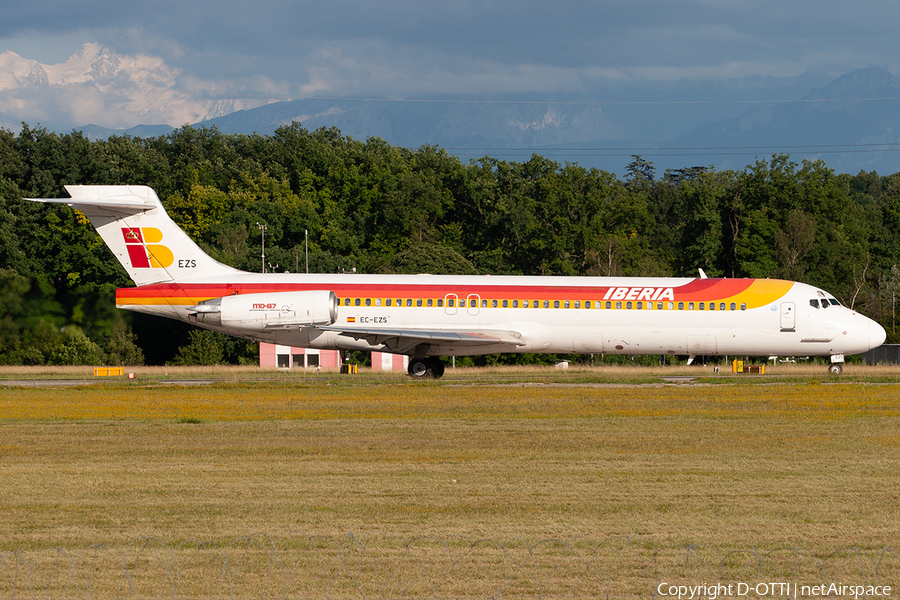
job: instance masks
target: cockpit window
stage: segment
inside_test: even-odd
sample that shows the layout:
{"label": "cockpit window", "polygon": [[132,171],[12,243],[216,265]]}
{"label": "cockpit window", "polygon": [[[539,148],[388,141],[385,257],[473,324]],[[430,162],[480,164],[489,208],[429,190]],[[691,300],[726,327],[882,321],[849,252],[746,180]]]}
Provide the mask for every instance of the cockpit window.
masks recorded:
{"label": "cockpit window", "polygon": [[809,302],[810,306],[817,309],[819,308],[819,301],[816,299],[810,299]]}
{"label": "cockpit window", "polygon": [[834,298],[831,298],[830,301],[831,304],[835,306],[840,306],[840,304],[838,300]]}

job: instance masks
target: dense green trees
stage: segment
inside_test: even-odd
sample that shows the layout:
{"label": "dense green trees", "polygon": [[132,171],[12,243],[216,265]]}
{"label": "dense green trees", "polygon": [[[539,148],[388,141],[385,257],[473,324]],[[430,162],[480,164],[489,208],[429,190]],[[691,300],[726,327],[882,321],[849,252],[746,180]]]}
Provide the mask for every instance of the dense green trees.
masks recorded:
{"label": "dense green trees", "polygon": [[652,162],[633,156],[624,182],[612,174],[534,155],[520,164],[487,157],[465,164],[438,147],[396,148],[379,139],[352,140],[333,128],[309,132],[294,122],[270,136],[224,135],[214,129],[184,128],[158,138],[115,137],[94,142],[75,132],[65,136],[25,125],[18,135],[0,129],[0,363],[35,364],[252,361],[252,346],[220,336],[194,333],[187,326],[115,310],[114,290],[131,282],[83,217],[65,206],[28,203],[22,197],[65,197],[64,184],[144,184],[154,187],[177,222],[205,249],[221,261],[243,269],[260,270],[261,237],[257,223],[265,224],[267,270],[305,270],[307,240],[311,272],[428,272],[565,275],[694,275],[700,267],[710,276],[785,277],[822,286],[853,307],[883,322],[893,340],[900,260],[900,175],[836,174],[820,162],[793,162],[785,154],[758,161],[739,172],[692,166],[656,177]]}

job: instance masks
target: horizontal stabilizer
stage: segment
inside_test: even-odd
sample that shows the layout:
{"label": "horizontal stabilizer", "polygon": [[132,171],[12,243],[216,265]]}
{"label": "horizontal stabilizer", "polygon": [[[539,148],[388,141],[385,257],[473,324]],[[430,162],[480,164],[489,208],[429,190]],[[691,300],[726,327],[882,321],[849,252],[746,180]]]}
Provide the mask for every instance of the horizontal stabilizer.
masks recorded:
{"label": "horizontal stabilizer", "polygon": [[[126,188],[122,186],[82,186],[71,185],[65,187],[72,197],[51,199],[28,198],[28,200],[45,203],[57,203],[66,204],[83,211],[87,208],[96,208],[131,214],[147,211],[160,207],[158,200],[146,193],[142,193],[144,188],[137,186]],[[127,190],[124,194],[123,187]]]}

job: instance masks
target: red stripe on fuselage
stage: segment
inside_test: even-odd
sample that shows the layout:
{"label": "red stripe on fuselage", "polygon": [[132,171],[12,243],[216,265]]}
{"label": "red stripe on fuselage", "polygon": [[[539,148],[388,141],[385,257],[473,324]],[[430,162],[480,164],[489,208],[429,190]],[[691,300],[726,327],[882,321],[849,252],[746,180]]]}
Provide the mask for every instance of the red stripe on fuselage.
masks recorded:
{"label": "red stripe on fuselage", "polygon": [[542,299],[600,300],[612,288],[637,289],[672,289],[677,300],[704,300],[709,301],[732,297],[748,289],[755,280],[749,279],[697,279],[680,286],[653,285],[637,286],[492,285],[450,284],[329,283],[234,283],[186,284],[168,283],[118,289],[116,295],[118,304],[138,304],[142,301],[167,300],[176,303],[214,298],[237,294],[273,293],[318,290],[326,289],[335,293],[338,297],[413,298],[441,298],[451,294],[463,298],[473,295],[489,299]]}

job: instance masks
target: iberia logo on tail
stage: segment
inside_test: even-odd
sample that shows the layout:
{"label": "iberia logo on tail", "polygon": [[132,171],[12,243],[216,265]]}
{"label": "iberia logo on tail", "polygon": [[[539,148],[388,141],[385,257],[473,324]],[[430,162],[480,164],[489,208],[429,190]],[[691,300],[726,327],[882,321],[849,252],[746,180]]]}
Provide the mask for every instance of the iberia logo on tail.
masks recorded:
{"label": "iberia logo on tail", "polygon": [[164,238],[160,229],[153,227],[148,227],[136,228],[122,228],[122,231],[131,263],[134,268],[167,268],[174,262],[174,256],[171,250],[166,246],[158,243]]}

